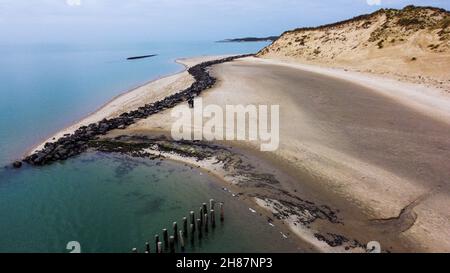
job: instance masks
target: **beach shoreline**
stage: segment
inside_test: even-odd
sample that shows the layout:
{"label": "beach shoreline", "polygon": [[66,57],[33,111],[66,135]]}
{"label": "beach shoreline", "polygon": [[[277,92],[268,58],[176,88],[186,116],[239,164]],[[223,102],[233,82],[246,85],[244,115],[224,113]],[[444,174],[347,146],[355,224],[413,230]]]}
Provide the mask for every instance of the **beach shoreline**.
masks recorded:
{"label": "beach shoreline", "polygon": [[60,130],[58,130],[46,137],[40,140],[29,149],[22,154],[22,158],[28,156],[43,148],[44,144],[58,138],[63,134],[69,133],[73,133],[76,129],[73,127],[80,127],[88,118],[100,113],[112,103],[117,100],[128,95],[133,92],[138,90],[162,79],[180,74],[187,71],[188,66],[181,62],[182,60],[188,58],[179,58],[173,61],[183,67],[183,69],[173,73],[156,77],[156,78],[137,85],[117,95],[110,99],[95,110],[85,115],[81,118],[72,122],[68,122],[67,126]]}
{"label": "beach shoreline", "polygon": [[[103,118],[110,118],[114,115],[104,113],[110,110],[111,106],[122,98],[126,99],[135,92],[140,94],[141,96],[144,89],[156,89],[159,93],[162,86],[158,83],[167,79],[174,78],[178,81],[178,76],[184,76],[189,68],[201,62],[234,56],[236,55],[225,54],[227,55],[186,57],[181,57],[174,60],[174,63],[181,65],[183,68],[178,71],[157,77],[144,83],[135,86],[115,96],[102,104],[95,110],[85,115],[81,118],[72,122],[68,122],[67,126],[59,130],[40,140],[34,144],[22,154],[22,157],[29,156],[42,149],[46,142],[53,142],[66,134],[72,134],[80,127],[87,124],[100,121]],[[130,106],[123,110],[122,112],[134,110],[134,108]],[[188,83],[180,87],[180,90],[188,87],[189,83]],[[167,83],[163,81],[162,85],[167,85]]]}
{"label": "beach shoreline", "polygon": [[[344,154],[335,154],[328,150],[319,151],[325,147],[305,146],[300,145],[291,147],[298,155],[284,151],[273,154],[279,163],[273,162],[273,171],[282,176],[279,166],[285,164],[294,170],[292,176],[302,177],[301,183],[289,177],[282,184],[287,195],[295,193],[293,198],[300,207],[303,203],[294,198],[299,198],[297,192],[306,192],[303,196],[318,203],[332,204],[333,208],[338,207],[346,219],[352,219],[350,227],[343,228],[334,222],[328,223],[319,217],[309,227],[298,225],[298,218],[305,217],[294,209],[279,204],[283,194],[275,194],[271,191],[264,194],[274,195],[273,199],[253,197],[251,201],[262,209],[275,215],[289,215],[279,220],[288,225],[293,233],[311,245],[316,250],[321,250],[325,252],[364,251],[364,245],[370,240],[370,236],[379,237],[383,232],[371,224],[370,219],[384,219],[396,214],[404,207],[404,203],[428,191],[421,185],[417,186],[404,179],[395,178],[384,170],[365,166]],[[227,93],[222,94],[216,90],[231,90],[226,85],[230,83],[230,78],[223,78],[224,73],[240,65],[247,70],[246,66],[265,67],[278,71],[283,67],[297,71],[296,69],[316,74],[328,74],[327,76],[336,78],[338,83],[351,82],[377,92],[383,99],[396,101],[400,105],[413,109],[421,114],[449,125],[450,110],[444,106],[449,105],[447,99],[438,96],[429,89],[421,93],[420,85],[404,85],[400,83],[395,83],[392,89],[404,91],[398,93],[386,92],[385,88],[393,82],[385,82],[377,86],[376,79],[364,80],[364,76],[352,74],[347,71],[330,69],[256,58],[244,58],[229,64],[220,64],[213,67],[212,72],[219,79],[214,88],[205,92],[202,97],[211,103],[230,103],[243,98],[241,95],[254,99],[253,103],[260,103],[268,101],[276,101],[277,97],[269,96],[261,98],[249,89],[256,82],[234,81],[233,89],[250,91],[231,99]],[[345,192],[334,192],[334,187],[338,186],[337,182],[328,181],[330,174],[323,178],[312,173],[317,170],[317,166],[308,165],[310,159],[306,158],[299,160],[303,153],[324,153],[330,157],[325,160],[342,160],[358,164],[354,165],[369,173],[380,172],[373,176],[383,188],[387,185],[380,182],[384,179],[405,183],[411,189],[397,201],[390,201],[397,198],[397,188],[393,187],[394,195],[386,199],[381,194],[376,196],[377,202],[385,199],[388,206],[362,208],[370,204],[363,201],[371,201],[361,189]],[[110,140],[124,135],[133,136],[162,134],[169,135],[171,122],[169,110],[164,111],[132,124],[128,129],[117,129],[107,133],[105,137]],[[421,232],[415,230],[411,236],[400,236],[398,240],[388,246],[394,251],[413,251],[419,249],[425,251],[436,251],[436,249],[447,249],[445,244],[441,247],[432,242],[427,246],[419,246],[426,239]],[[162,97],[175,93],[193,81],[186,71],[152,82],[144,86],[160,81],[153,91]],[[202,162],[169,153],[163,155],[172,160],[195,165],[212,172],[226,182],[233,184],[233,179],[237,177],[224,170],[218,171],[216,166],[210,162],[202,166]],[[100,117],[106,117],[115,111],[104,111],[122,98],[127,96],[128,92],[111,101],[97,111],[96,120],[89,116],[83,121],[101,121]],[[218,57],[204,57],[191,59],[178,60],[185,68]],[[238,147],[242,144],[246,149],[253,150],[259,146],[253,143],[221,143],[225,146]],[[136,104],[128,103],[123,111],[124,112],[136,109]],[[303,122],[303,113],[289,108]],[[404,96],[412,86],[418,87],[412,91],[414,95]],[[134,99],[142,102],[144,93]],[[308,126],[306,131],[316,132],[314,128]],[[422,242],[414,247],[415,238]],[[68,128],[76,129],[80,122]],[[342,194],[354,195],[343,199]],[[314,186],[309,180],[319,182]],[[143,91],[138,88],[130,93]],[[243,156],[250,156],[250,153],[243,152]],[[253,196],[250,188],[247,196]],[[364,228],[363,234],[356,228]],[[308,169],[307,176],[304,172],[304,167]],[[60,135],[64,135],[68,131],[61,131]],[[364,202],[356,206],[353,202]],[[288,204],[293,200],[283,200]],[[331,191],[323,190],[329,186]],[[321,134],[317,134],[318,139],[322,138]],[[346,183],[353,187],[357,184]],[[167,82],[172,87],[167,89]]]}

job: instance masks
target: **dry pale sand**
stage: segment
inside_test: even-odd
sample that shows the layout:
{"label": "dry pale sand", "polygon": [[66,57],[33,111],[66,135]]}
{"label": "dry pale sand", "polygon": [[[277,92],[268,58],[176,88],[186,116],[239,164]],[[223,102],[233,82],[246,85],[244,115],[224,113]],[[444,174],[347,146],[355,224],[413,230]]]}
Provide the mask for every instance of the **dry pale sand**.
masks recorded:
{"label": "dry pale sand", "polygon": [[[309,189],[325,202],[330,203],[341,210],[346,219],[346,227],[354,229],[354,233],[367,238],[367,233],[386,245],[394,245],[399,249],[410,251],[450,251],[450,213],[449,209],[450,171],[448,160],[450,153],[450,99],[422,86],[388,81],[378,77],[344,71],[255,58],[247,58],[215,66],[211,71],[219,80],[217,86],[203,93],[204,104],[276,104],[280,105],[281,137],[280,149],[273,153],[258,153],[259,143],[232,143],[252,149],[262,157],[270,158],[287,171],[299,177],[297,183]],[[174,120],[169,110],[138,122],[125,131],[115,132],[123,134],[142,134],[146,132],[168,132]],[[304,228],[292,224],[292,230],[304,236]],[[289,185],[290,189],[299,185]],[[258,200],[260,206],[265,203]]]}

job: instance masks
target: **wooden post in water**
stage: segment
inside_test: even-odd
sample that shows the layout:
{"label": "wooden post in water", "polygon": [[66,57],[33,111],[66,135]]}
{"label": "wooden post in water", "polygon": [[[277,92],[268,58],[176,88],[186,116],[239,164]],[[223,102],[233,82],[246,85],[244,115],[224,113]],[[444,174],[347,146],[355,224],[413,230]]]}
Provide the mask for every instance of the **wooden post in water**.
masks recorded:
{"label": "wooden post in water", "polygon": [[157,245],[157,253],[163,253],[163,249],[162,242],[158,242]]}
{"label": "wooden post in water", "polygon": [[210,199],[210,210],[214,210],[215,208],[215,200],[214,199]]}
{"label": "wooden post in water", "polygon": [[163,234],[164,246],[167,248],[169,246],[169,242],[168,231],[167,229],[163,229]]}
{"label": "wooden post in water", "polygon": [[179,233],[180,246],[182,251],[184,252],[185,248],[184,234],[182,230],[180,230]]}
{"label": "wooden post in water", "polygon": [[175,240],[174,236],[170,236],[170,240],[169,238],[170,244],[170,253],[175,253]]}
{"label": "wooden post in water", "polygon": [[173,225],[173,229],[175,242],[179,241],[178,240],[178,227],[177,222],[174,222]]}
{"label": "wooden post in water", "polygon": [[215,212],[213,208],[210,213],[211,213],[211,220],[212,228],[215,228],[216,224],[215,216]]}
{"label": "wooden post in water", "polygon": [[195,215],[194,211],[191,211],[190,214],[191,219],[191,223],[193,226],[193,230],[195,233]]}
{"label": "wooden post in water", "polygon": [[195,232],[195,228],[194,224],[191,224],[191,237],[194,237]]}
{"label": "wooden post in water", "polygon": [[195,228],[194,224],[190,224],[190,228],[191,236],[190,234],[191,240],[193,243],[195,236],[194,238],[195,232]]}
{"label": "wooden post in water", "polygon": [[220,218],[221,222],[224,222],[224,203],[220,203]]}
{"label": "wooden post in water", "polygon": [[205,213],[204,216],[205,227],[205,231],[208,232],[209,226],[209,222],[208,213]]}
{"label": "wooden post in water", "polygon": [[[198,234],[200,240],[202,237],[202,229],[200,228],[198,228]],[[197,219],[197,222],[199,226],[201,220],[199,219]]]}
{"label": "wooden post in water", "polygon": [[188,234],[188,224],[187,217],[184,217],[183,220],[183,232],[184,236],[187,236]]}
{"label": "wooden post in water", "polygon": [[145,243],[146,247],[146,252],[149,253],[150,253],[151,249],[150,248],[150,243],[148,242]]}
{"label": "wooden post in water", "polygon": [[157,251],[158,247],[158,243],[160,242],[159,235],[155,235],[155,248]]}
{"label": "wooden post in water", "polygon": [[203,213],[202,216],[203,214],[208,212],[207,204],[205,203],[203,203],[202,205],[203,211]]}
{"label": "wooden post in water", "polygon": [[203,209],[204,208],[200,207],[199,213],[200,221],[201,219],[200,224],[201,225],[197,228],[201,229],[203,225],[203,217],[200,217],[204,214]]}

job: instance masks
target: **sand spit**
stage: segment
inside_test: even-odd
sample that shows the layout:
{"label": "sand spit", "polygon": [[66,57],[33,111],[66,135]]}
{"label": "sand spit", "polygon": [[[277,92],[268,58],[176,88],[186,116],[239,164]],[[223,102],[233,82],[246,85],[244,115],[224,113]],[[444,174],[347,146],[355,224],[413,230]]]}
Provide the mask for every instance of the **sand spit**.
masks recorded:
{"label": "sand spit", "polygon": [[[105,118],[97,122],[93,122],[87,125],[84,125],[78,128],[71,134],[65,134],[61,137],[45,143],[42,149],[35,151],[22,160],[32,165],[36,165],[40,166],[50,164],[57,161],[61,161],[80,154],[86,150],[89,142],[114,129],[124,129],[140,120],[156,114],[166,109],[170,109],[183,102],[192,102],[194,98],[200,95],[200,93],[210,88],[216,83],[216,79],[209,74],[208,68],[213,65],[232,61],[238,58],[246,57],[251,55],[238,55],[204,62],[188,68],[188,72],[194,79],[193,83],[188,87],[182,90],[179,90],[173,94],[164,97],[159,100],[147,102],[141,100],[139,102],[142,106],[126,112],[124,112],[111,118]],[[104,107],[103,110],[98,111],[97,114],[105,114],[106,110],[111,110],[111,107]],[[120,96],[116,101],[128,96]]]}
{"label": "sand spit", "polygon": [[[204,104],[224,105],[229,104],[280,104],[280,129],[281,145],[278,151],[271,153],[260,153],[258,142],[173,142],[158,135],[169,135],[173,121],[170,108],[137,121],[125,128],[110,131],[100,138],[87,143],[88,148],[108,152],[118,152],[153,158],[162,157],[183,162],[203,168],[220,177],[245,200],[259,205],[259,211],[279,225],[287,224],[292,232],[299,236],[311,251],[339,252],[344,251],[361,252],[369,241],[379,241],[384,251],[450,251],[450,218],[448,206],[450,168],[446,165],[450,149],[448,116],[445,107],[448,102],[429,89],[414,89],[417,96],[407,96],[401,86],[385,81],[383,86],[375,86],[376,79],[371,81],[344,70],[333,70],[249,57],[215,65],[207,71],[217,79],[215,86],[201,94]],[[122,105],[123,100],[110,102],[105,109],[114,109],[118,112],[99,110],[96,120],[108,114],[119,114],[128,105],[151,102],[141,99],[137,90],[134,99]],[[163,98],[165,92],[177,92],[176,88],[190,83],[192,79],[180,75],[168,81],[170,88],[161,84],[159,89],[145,92],[141,95],[155,92]],[[186,64],[197,61],[182,60]]]}

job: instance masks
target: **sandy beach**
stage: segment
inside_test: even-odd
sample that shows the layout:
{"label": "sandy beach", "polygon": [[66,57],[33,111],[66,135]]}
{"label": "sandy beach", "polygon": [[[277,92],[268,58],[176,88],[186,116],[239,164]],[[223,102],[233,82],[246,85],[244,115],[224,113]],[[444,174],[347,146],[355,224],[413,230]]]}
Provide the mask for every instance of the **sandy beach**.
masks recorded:
{"label": "sandy beach", "polygon": [[[379,241],[386,251],[416,251],[437,252],[450,250],[450,214],[448,210],[450,169],[447,164],[450,147],[450,98],[428,87],[384,79],[374,75],[268,59],[250,57],[214,66],[210,73],[219,80],[215,87],[202,93],[203,103],[223,106],[229,104],[280,104],[281,140],[280,149],[272,153],[259,152],[259,142],[225,142],[219,143],[251,164],[276,178],[277,183],[267,188],[261,188],[243,180],[237,171],[215,163],[215,155],[202,160],[180,156],[175,152],[162,154],[167,158],[199,166],[238,188],[246,199],[258,205],[268,215],[285,215],[278,218],[290,227],[291,231],[315,249],[329,252],[360,251],[368,241]],[[116,98],[90,116],[51,137],[55,139],[71,133],[81,126],[119,115],[172,94],[192,84],[193,78],[185,71],[150,83]],[[174,120],[167,110],[133,124],[125,130],[113,130],[103,138],[114,138],[121,135],[142,136],[168,135]],[[324,206],[329,207],[338,214],[339,221],[307,216],[320,207],[318,215],[325,214]],[[177,60],[188,67],[219,56]],[[350,239],[347,243],[334,246],[332,242],[341,240],[339,236]],[[328,234],[333,238],[327,240],[320,237]],[[309,203],[319,205],[310,208]]]}

